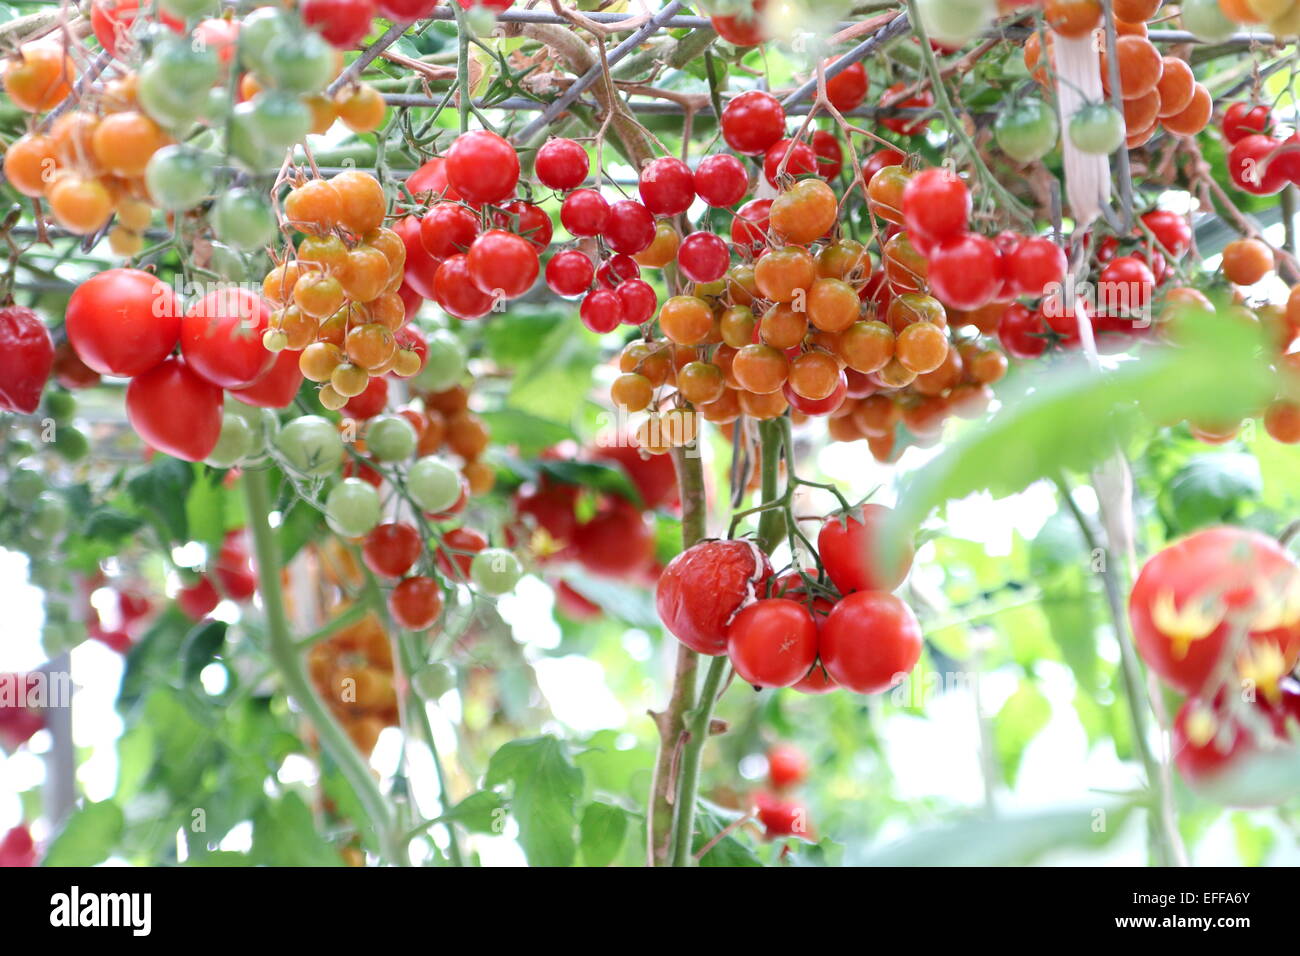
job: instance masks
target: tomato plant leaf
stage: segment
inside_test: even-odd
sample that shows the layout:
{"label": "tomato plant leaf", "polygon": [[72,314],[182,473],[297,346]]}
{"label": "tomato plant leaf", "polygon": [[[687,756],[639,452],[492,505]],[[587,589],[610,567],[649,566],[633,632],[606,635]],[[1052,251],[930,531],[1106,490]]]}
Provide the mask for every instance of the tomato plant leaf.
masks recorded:
{"label": "tomato plant leaf", "polygon": [[253,816],[254,835],[251,856],[258,862],[283,866],[341,866],[344,862],[341,856],[325,841],[316,828],[310,809],[297,793],[290,792],[277,801],[265,803]]}
{"label": "tomato plant leaf", "polygon": [[1004,780],[1008,786],[1014,786],[1020,763],[1025,749],[1032,740],[1047,724],[1051,717],[1050,703],[1031,682],[1024,680],[1017,689],[1004,703],[994,720],[994,746]]}
{"label": "tomato plant leaf", "polygon": [[131,478],[127,484],[127,490],[133,502],[154,521],[168,542],[183,542],[189,540],[186,502],[194,477],[190,463],[159,455],[148,468]]}
{"label": "tomato plant leaf", "polygon": [[565,744],[553,736],[547,736],[512,741],[499,748],[490,759],[485,781],[487,786],[512,785],[511,811],[519,827],[521,843],[530,865],[567,866],[573,863],[576,853],[577,800],[582,790],[582,773],[572,762]]}
{"label": "tomato plant leaf", "polygon": [[628,816],[626,811],[620,807],[603,802],[595,801],[585,806],[580,823],[582,858],[585,865],[595,867],[606,867],[616,859],[623,845],[628,827]]}
{"label": "tomato plant leaf", "polygon": [[459,802],[433,822],[456,822],[472,832],[485,833],[501,833],[507,804],[500,794],[492,790],[482,790],[470,795]]}
{"label": "tomato plant leaf", "polygon": [[228,627],[225,622],[210,619],[198,623],[186,636],[182,650],[183,660],[182,677],[188,683],[198,679],[200,672],[211,662],[224,646]]}
{"label": "tomato plant leaf", "polygon": [[1160,500],[1161,510],[1176,536],[1207,525],[1223,522],[1235,515],[1242,502],[1257,499],[1262,492],[1263,484],[1260,463],[1253,455],[1241,453],[1195,455],[1166,484]]}
{"label": "tomato plant leaf", "polygon": [[120,807],[111,800],[95,803],[85,803],[69,817],[51,844],[42,865],[52,867],[75,866],[91,866],[101,863],[110,856],[123,830],[125,818]]}
{"label": "tomato plant leaf", "polygon": [[[724,830],[740,818],[739,814],[703,800],[698,800],[695,818],[696,832],[693,837],[692,852],[698,854]],[[749,867],[762,866],[762,862],[750,847],[740,840],[733,832],[719,840],[698,860],[701,867]]]}

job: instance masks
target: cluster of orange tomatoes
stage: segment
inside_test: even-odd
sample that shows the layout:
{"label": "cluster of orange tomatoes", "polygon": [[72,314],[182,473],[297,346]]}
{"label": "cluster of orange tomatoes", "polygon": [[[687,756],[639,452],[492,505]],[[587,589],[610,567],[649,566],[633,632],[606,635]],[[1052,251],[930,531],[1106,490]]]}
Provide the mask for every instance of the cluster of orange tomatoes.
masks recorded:
{"label": "cluster of orange tomatoes", "polygon": [[341,723],[359,750],[367,756],[372,752],[382,730],[399,722],[398,703],[394,680],[394,665],[390,640],[378,615],[371,611],[359,621],[339,630],[310,649],[307,656],[308,672],[320,696]]}

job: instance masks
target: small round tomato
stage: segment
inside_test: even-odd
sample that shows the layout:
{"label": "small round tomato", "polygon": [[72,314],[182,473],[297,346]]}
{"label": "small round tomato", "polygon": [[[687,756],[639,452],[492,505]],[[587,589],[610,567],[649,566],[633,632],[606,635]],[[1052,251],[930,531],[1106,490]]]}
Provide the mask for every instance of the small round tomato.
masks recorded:
{"label": "small round tomato", "polygon": [[402,580],[389,595],[389,608],[395,621],[406,630],[419,631],[426,630],[436,622],[443,609],[443,598],[440,586],[434,578],[423,576],[415,576]]}
{"label": "small round tomato", "polygon": [[460,135],[452,144],[445,158],[445,171],[448,184],[469,201],[477,203],[494,203],[509,198],[514,192],[520,173],[518,156],[509,142],[497,134],[487,130],[475,130]]}
{"label": "small round tomato", "polygon": [[977,234],[968,234],[942,241],[929,258],[928,278],[932,294],[947,306],[965,311],[979,309],[992,301],[1001,291],[1004,280],[1004,266],[1002,253],[991,240]]}
{"label": "small round tomato", "polygon": [[805,676],[817,658],[818,637],[816,624],[809,610],[801,604],[784,598],[768,598],[749,604],[738,613],[727,627],[727,653],[739,677],[756,687],[781,687],[792,686]]}
{"label": "small round tomato", "polygon": [[540,147],[534,159],[534,171],[542,184],[554,190],[565,191],[577,188],[585,181],[590,167],[590,162],[585,148],[571,139],[556,138],[550,140]]}
{"label": "small round tomato", "polygon": [[127,416],[133,428],[147,444],[159,451],[187,461],[201,461],[209,456],[216,446],[222,427],[222,389],[195,373],[181,357],[170,357],[132,379],[126,391]]}
{"label": "small round tomato", "polygon": [[531,242],[515,234],[495,228],[478,237],[471,246],[467,258],[469,275],[477,288],[495,301],[498,296],[508,299],[522,295],[530,289],[538,277],[540,266],[537,250]]}
{"label": "small round tomato", "polygon": [[608,577],[626,578],[640,570],[651,559],[654,544],[653,531],[637,507],[621,500],[609,500],[592,519],[580,525],[574,534],[574,549],[577,560],[591,572]]}
{"label": "small round tomato", "polygon": [[761,593],[772,572],[766,556],[751,541],[703,541],[674,557],[665,568],[656,587],[656,608],[665,627],[689,648],[703,654],[720,655],[727,647],[726,625],[745,603]]}
{"label": "small round tomato", "polygon": [[904,190],[902,208],[905,225],[914,239],[918,237],[932,244],[962,235],[967,229],[972,207],[971,193],[965,183],[945,166],[920,171],[910,178]]}
{"label": "small round tomato", "polygon": [[75,289],[67,305],[65,324],[69,340],[83,362],[100,374],[134,376],[158,365],[174,348],[181,334],[181,310],[171,288],[152,274],[136,269],[116,268],[94,275]]}
{"label": "small round tomato", "polygon": [[821,660],[832,678],[839,684],[858,693],[880,693],[896,685],[913,669],[919,659],[923,644],[920,625],[910,607],[897,597],[884,592],[859,591],[842,598],[831,611],[822,628],[819,647]]}
{"label": "small round tomato", "polygon": [[801,783],[808,775],[809,763],[807,755],[797,746],[785,743],[776,743],[767,750],[768,776],[769,782],[774,790],[783,790]]}
{"label": "small round tomato", "polygon": [[674,216],[686,211],[695,199],[694,178],[688,166],[679,159],[672,157],[662,157],[647,163],[640,173],[639,190],[642,202],[651,213],[657,216]]}
{"label": "small round tomato", "polygon": [[240,389],[253,384],[269,371],[276,357],[263,346],[262,338],[270,323],[270,308],[263,298],[247,290],[234,287],[212,291],[191,305],[182,321],[180,341],[181,351],[192,370],[214,384],[225,388]]}
{"label": "small round tomato", "polygon": [[832,515],[826,519],[818,535],[818,550],[827,573],[838,589],[845,594],[855,591],[891,591],[900,585],[911,568],[913,550],[907,545],[888,567],[883,564],[879,539],[881,528],[893,513],[891,509],[879,504],[866,504],[852,512]]}
{"label": "small round tomato", "polygon": [[728,145],[737,152],[750,155],[762,154],[784,136],[786,115],[780,101],[766,91],[752,90],[742,93],[727,103],[722,112],[721,125],[723,136]]}

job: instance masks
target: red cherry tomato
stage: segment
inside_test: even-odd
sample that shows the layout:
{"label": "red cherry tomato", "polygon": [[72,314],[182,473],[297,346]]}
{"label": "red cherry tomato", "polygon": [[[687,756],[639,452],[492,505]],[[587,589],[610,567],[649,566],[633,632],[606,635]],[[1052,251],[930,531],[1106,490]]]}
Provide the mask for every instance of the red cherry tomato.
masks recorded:
{"label": "red cherry tomato", "polygon": [[389,389],[388,380],[384,377],[380,376],[371,378],[362,392],[350,398],[342,408],[343,416],[362,421],[373,418],[383,412],[388,403]]}
{"label": "red cherry tomato", "polygon": [[1050,240],[1042,237],[1032,237],[1017,243],[1010,253],[1004,253],[1007,276],[1013,295],[1042,296],[1049,288],[1062,284],[1069,266],[1064,250]]}
{"label": "red cherry tomato", "polygon": [[783,161],[785,162],[784,173],[792,177],[818,173],[817,155],[809,144],[788,139],[782,139],[768,149],[764,157],[764,176],[771,185],[777,186],[777,175]]}
{"label": "red cherry tomato", "polygon": [[304,0],[298,7],[305,23],[316,28],[331,45],[341,48],[355,47],[369,32],[375,11],[374,0]]}
{"label": "red cherry tomato", "polygon": [[972,207],[971,193],[965,183],[945,166],[918,171],[908,182],[903,193],[903,214],[908,231],[914,241],[918,236],[932,244],[960,236],[967,230]]}
{"label": "red cherry tomato", "polygon": [[199,578],[196,582],[181,588],[177,594],[177,603],[181,610],[190,618],[197,621],[207,616],[220,603],[220,596],[210,578],[205,576]]}
{"label": "red cherry tomato", "polygon": [[589,290],[595,275],[595,267],[588,256],[579,250],[566,250],[553,256],[548,263],[545,272],[545,279],[549,288],[558,295],[567,296],[580,295]]}
{"label": "red cherry tomato", "polygon": [[100,273],[83,282],[72,294],[67,307],[65,325],[69,340],[83,362],[99,374],[133,376],[153,368],[169,355],[180,337],[182,313],[171,288],[150,273],[135,269],[115,268]]}
{"label": "red cherry tomato", "polygon": [[738,613],[727,628],[727,653],[738,675],[747,682],[757,687],[790,687],[806,676],[817,657],[818,638],[816,625],[809,610],[801,604],[785,598],[768,598],[748,605]]}
{"label": "red cherry tomato", "polygon": [[728,102],[722,111],[721,124],[723,136],[728,145],[738,153],[753,155],[762,154],[785,135],[786,114],[778,99],[765,91],[751,90],[740,94]]}
{"label": "red cherry tomato", "polygon": [[403,286],[425,299],[433,299],[435,294],[436,275],[442,261],[432,255],[424,245],[421,220],[414,216],[406,216],[394,222],[392,228],[402,240],[406,251]]}
{"label": "red cherry tomato", "polygon": [[545,249],[549,244],[553,235],[553,224],[549,215],[539,206],[532,203],[516,200],[502,206],[500,210],[494,214],[493,221],[497,227],[525,238],[539,252]]}
{"label": "red cherry tomato", "polygon": [[40,403],[41,395],[55,362],[55,351],[49,331],[37,313],[25,307],[14,305],[0,308],[0,409],[26,414],[36,411]]}
{"label": "red cherry tomato", "polygon": [[821,659],[833,679],[839,684],[858,693],[880,693],[896,685],[918,662],[922,648],[922,637],[919,623],[908,605],[893,595],[881,592],[859,591],[842,598],[831,611],[822,629],[819,646]]}
{"label": "red cherry tomato", "polygon": [[421,242],[428,255],[436,259],[444,259],[454,255],[466,253],[479,234],[479,219],[465,205],[452,202],[437,202],[419,221]]}
{"label": "red cherry tomato", "polygon": [[385,577],[398,578],[407,573],[419,557],[422,549],[420,534],[411,525],[400,522],[389,522],[377,526],[366,536],[362,550],[363,561],[372,572]]}
{"label": "red cherry tomato", "polygon": [[577,560],[591,572],[608,577],[625,578],[635,573],[648,562],[653,552],[654,541],[652,529],[636,507],[621,500],[609,500],[592,519],[579,526],[574,537],[574,547]]}
{"label": "red cherry tomato", "polygon": [[496,301],[495,296],[482,292],[473,279],[466,255],[456,255],[443,261],[435,274],[433,297],[440,307],[454,316],[464,319],[478,319],[492,311]]}
{"label": "red cherry tomato", "polygon": [[639,191],[643,204],[655,216],[673,216],[686,212],[695,198],[693,174],[687,165],[679,159],[672,157],[663,157],[651,161],[642,169],[639,182]]}
{"label": "red cherry tomato", "polygon": [[461,578],[468,578],[473,556],[488,546],[488,538],[475,529],[462,527],[448,531],[442,537],[442,545],[436,555],[437,565],[444,575],[453,580],[458,580],[455,568],[459,570]]}
{"label": "red cherry tomato", "polygon": [[865,504],[851,513],[832,515],[825,520],[818,537],[818,550],[827,574],[838,589],[845,594],[855,591],[891,591],[900,585],[910,569],[913,557],[910,546],[896,558],[892,568],[883,567],[882,556],[878,553],[880,529],[892,514],[892,510],[882,505]]}
{"label": "red cherry tomato", "polygon": [[226,388],[238,389],[254,384],[271,368],[276,356],[262,345],[262,337],[270,323],[270,308],[263,298],[247,290],[234,287],[212,291],[191,305],[182,321],[180,342],[182,354],[193,371],[214,384]]}
{"label": "red cherry tomato", "polygon": [[799,747],[785,743],[776,743],[767,750],[768,776],[769,782],[773,789],[779,791],[799,784],[807,777],[809,766],[807,755]]}
{"label": "red cherry tomato", "polygon": [[609,215],[604,228],[603,237],[607,245],[617,253],[631,256],[640,253],[651,245],[655,237],[655,219],[645,206],[633,200],[621,200],[609,206]]}
{"label": "red cherry tomato", "polygon": [[425,576],[417,576],[403,579],[389,595],[389,608],[395,621],[407,631],[424,631],[435,623],[442,612],[443,598],[440,586],[435,579]]}
{"label": "red cherry tomato", "polygon": [[738,249],[746,250],[755,255],[765,249],[767,243],[766,234],[769,227],[769,217],[772,200],[768,199],[750,200],[741,207],[732,221],[731,230],[731,239]]}
{"label": "red cherry tomato", "polygon": [[126,407],[128,419],[136,432],[149,445],[159,451],[187,461],[202,461],[215,447],[222,428],[222,389],[193,372],[182,358],[171,357],[132,379],[126,391]]}
{"label": "red cherry tomato", "polygon": [[[928,109],[934,105],[933,95],[928,89],[918,94],[910,96],[902,96],[907,90],[906,84],[899,82],[888,88],[882,95],[880,101],[880,105],[903,109]],[[925,132],[929,124],[929,120],[918,117],[896,117],[881,118],[880,123],[895,133],[906,136],[914,136]]]}
{"label": "red cherry tomato", "polygon": [[239,401],[252,406],[277,409],[288,407],[294,400],[304,379],[299,363],[300,352],[283,350],[276,354],[270,369],[251,385],[241,389],[230,389],[228,394]]}
{"label": "red cherry tomato", "polygon": [[510,198],[517,184],[520,170],[518,158],[513,146],[499,135],[487,130],[476,130],[462,134],[453,142],[446,155],[445,171],[448,183],[469,201],[481,203],[493,203]]}
{"label": "red cherry tomato", "polygon": [[538,149],[534,162],[534,171],[542,184],[554,190],[565,191],[576,188],[586,180],[590,165],[586,149],[573,140],[556,138],[550,140]]}
{"label": "red cherry tomato", "polygon": [[942,241],[929,258],[928,279],[932,294],[947,306],[965,311],[974,311],[992,302],[1002,289],[1005,273],[1001,252],[991,240],[977,234],[968,234]]}
{"label": "red cherry tomato", "polygon": [[[834,76],[828,76],[826,80],[826,93],[828,99],[834,107],[842,113],[848,112],[860,106],[865,99],[868,91],[868,77],[863,64],[859,61],[849,65]],[[827,58],[824,65],[827,69],[837,62],[837,57]]]}
{"label": "red cherry tomato", "polygon": [[715,207],[728,207],[740,201],[748,190],[748,175],[742,163],[730,154],[714,154],[703,159],[695,170],[693,180],[695,192],[709,205]]}
{"label": "red cherry tomato", "polygon": [[537,250],[529,240],[504,230],[494,229],[485,233],[475,240],[467,257],[467,265],[470,276],[476,287],[495,301],[497,296],[507,299],[519,297],[530,289],[538,277],[540,266]]}
{"label": "red cherry tomato", "polygon": [[727,625],[745,602],[760,596],[772,572],[766,556],[749,541],[703,541],[670,560],[660,576],[656,588],[656,608],[664,626],[686,646],[700,653],[717,656],[727,649]]}

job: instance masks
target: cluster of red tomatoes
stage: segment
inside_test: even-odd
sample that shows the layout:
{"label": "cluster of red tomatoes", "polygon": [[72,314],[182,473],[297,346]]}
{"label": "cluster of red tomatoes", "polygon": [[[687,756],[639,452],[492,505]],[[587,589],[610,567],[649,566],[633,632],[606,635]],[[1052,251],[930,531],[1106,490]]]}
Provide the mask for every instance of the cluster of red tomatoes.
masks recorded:
{"label": "cluster of red tomatoes", "polygon": [[865,505],[851,512],[827,517],[817,538],[819,568],[790,570],[776,577],[765,554],[750,540],[711,540],[699,543],[674,558],[663,571],[656,588],[657,609],[666,628],[693,651],[713,656],[727,654],[739,676],[757,688],[793,687],[806,693],[821,694],[840,686],[858,693],[882,693],[899,683],[915,667],[922,649],[921,627],[909,606],[890,592],[902,582],[911,567],[912,553],[903,553],[888,567],[878,552],[878,531],[891,512],[881,505]]}
{"label": "cluster of red tomatoes", "polygon": [[289,225],[304,234],[290,256],[268,273],[262,284],[263,297],[276,308],[267,318],[260,340],[268,353],[288,352],[292,356],[278,360],[295,365],[301,376],[322,384],[317,396],[326,408],[337,409],[364,392],[372,381],[390,373],[406,379],[420,372],[427,346],[422,335],[406,321],[413,310],[400,293],[405,273],[406,247],[398,233],[383,226],[388,206],[382,185],[370,174],[348,170],[327,179],[308,179],[294,186],[284,199],[284,214]]}
{"label": "cluster of red tomatoes", "polygon": [[1300,183],[1300,132],[1294,132],[1284,139],[1277,135],[1277,122],[1270,106],[1237,101],[1225,110],[1221,126],[1224,139],[1231,147],[1227,162],[1227,169],[1233,185],[1242,191],[1261,196],[1275,195],[1288,185]]}
{"label": "cluster of red tomatoes", "polygon": [[[384,727],[399,725],[399,714],[391,642],[377,614],[372,611],[359,621],[337,631],[327,639],[313,646],[307,653],[308,673],[318,692],[363,755],[370,755]],[[339,607],[336,612],[341,613],[347,608]]]}
{"label": "cluster of red tomatoes", "polygon": [[1247,806],[1272,804],[1293,794],[1292,789],[1275,790],[1279,776],[1268,764],[1293,764],[1296,758],[1295,735],[1300,729],[1300,683],[1290,676],[1300,658],[1300,566],[1275,540],[1260,533],[1232,527],[1218,527],[1196,533],[1164,549],[1146,562],[1130,594],[1129,614],[1138,651],[1149,667],[1174,689],[1188,695],[1179,709],[1173,730],[1174,760],[1188,783],[1224,803]]}
{"label": "cluster of red tomatoes", "polygon": [[799,748],[791,744],[777,742],[767,750],[768,778],[766,787],[756,792],[753,798],[754,812],[764,829],[764,834],[768,840],[793,836],[810,840],[814,839],[806,807],[792,792],[806,780],[809,768],[807,755]]}
{"label": "cluster of red tomatoes", "polygon": [[195,620],[203,619],[214,610],[223,597],[238,603],[250,601],[257,590],[257,581],[248,547],[246,534],[242,528],[227,532],[215,557],[208,568],[190,580],[177,592],[177,604],[187,616]]}
{"label": "cluster of red tomatoes", "polygon": [[654,530],[649,515],[657,509],[677,507],[676,474],[670,458],[643,455],[640,445],[632,434],[606,434],[586,450],[563,444],[543,453],[543,461],[600,463],[621,468],[630,479],[639,500],[635,502],[616,492],[600,495],[589,515],[582,514],[583,487],[542,471],[536,480],[521,487],[513,497],[514,521],[509,530],[510,538],[527,548],[539,566],[549,570],[555,584],[558,608],[577,621],[598,617],[602,610],[566,580],[565,567],[574,566],[598,576],[652,587],[662,570],[656,560]]}

